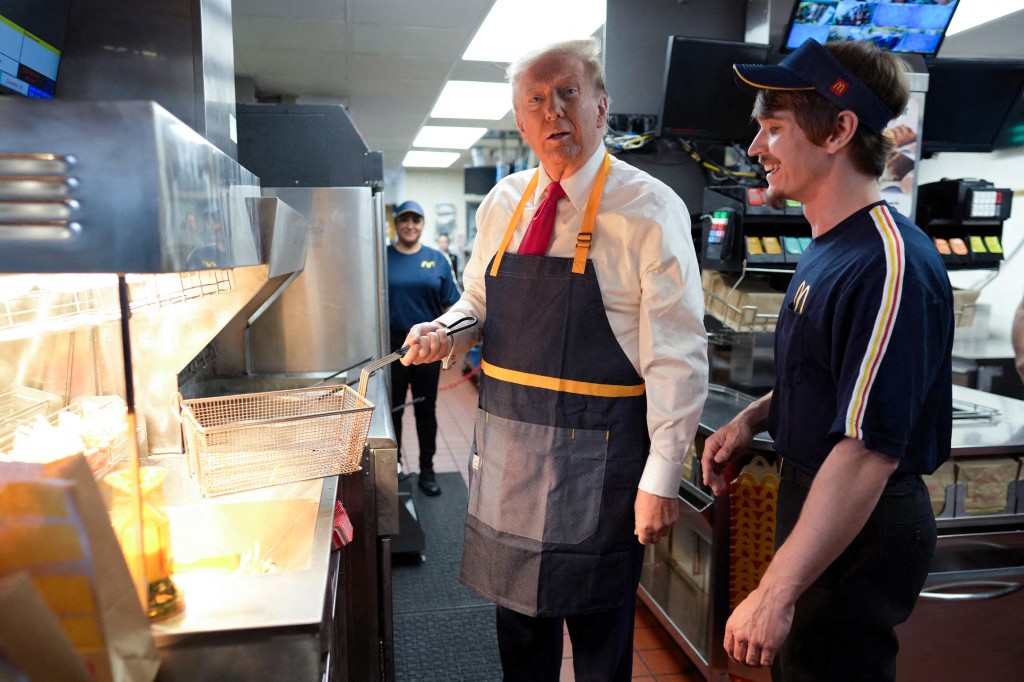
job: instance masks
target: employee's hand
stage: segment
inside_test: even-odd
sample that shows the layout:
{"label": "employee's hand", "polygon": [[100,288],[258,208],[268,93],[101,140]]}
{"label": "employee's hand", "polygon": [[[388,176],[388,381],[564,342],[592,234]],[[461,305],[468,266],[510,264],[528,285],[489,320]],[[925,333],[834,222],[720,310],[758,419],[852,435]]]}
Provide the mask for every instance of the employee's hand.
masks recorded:
{"label": "employee's hand", "polygon": [[638,489],[635,505],[635,528],[634,533],[642,545],[654,544],[669,533],[673,525],[678,521],[680,515],[678,497],[668,498],[655,495]]}
{"label": "employee's hand", "polygon": [[449,339],[445,328],[433,322],[426,322],[412,326],[403,345],[411,346],[409,350],[400,361],[403,365],[425,364],[439,361],[447,357],[451,350],[453,341]]}
{"label": "employee's hand", "polygon": [[794,604],[771,597],[771,588],[762,585],[749,594],[735,609],[727,622],[723,644],[726,652],[733,660],[755,667],[766,667],[770,665],[791,629],[794,611]]}
{"label": "employee's hand", "polygon": [[704,484],[711,487],[716,496],[723,494],[727,489],[728,484],[735,476],[742,462],[743,457],[753,440],[754,433],[744,420],[737,418],[716,431],[706,439],[701,460],[703,479]]}

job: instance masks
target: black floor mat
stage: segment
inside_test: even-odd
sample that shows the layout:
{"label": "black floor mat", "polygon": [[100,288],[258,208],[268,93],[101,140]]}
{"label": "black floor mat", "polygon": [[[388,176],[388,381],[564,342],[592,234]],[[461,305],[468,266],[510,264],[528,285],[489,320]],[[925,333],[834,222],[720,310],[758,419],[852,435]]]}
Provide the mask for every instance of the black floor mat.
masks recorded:
{"label": "black floor mat", "polygon": [[396,556],[393,567],[393,608],[396,682],[460,681],[469,682],[485,682],[501,680],[501,669],[495,633],[493,604],[479,597],[458,582],[468,495],[464,481],[459,473],[441,473],[436,476],[443,493],[436,497],[427,497],[416,485],[412,485],[414,506],[426,541],[421,562],[418,557]]}

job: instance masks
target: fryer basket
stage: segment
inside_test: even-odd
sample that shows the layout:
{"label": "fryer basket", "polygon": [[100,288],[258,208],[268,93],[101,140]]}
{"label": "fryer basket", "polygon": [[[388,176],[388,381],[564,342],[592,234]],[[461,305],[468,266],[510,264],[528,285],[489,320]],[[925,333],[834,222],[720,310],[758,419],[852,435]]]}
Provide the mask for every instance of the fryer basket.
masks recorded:
{"label": "fryer basket", "polygon": [[286,483],[351,473],[359,470],[374,405],[346,385],[331,385],[308,388],[185,400],[179,397],[185,449],[190,473],[198,483],[203,496],[212,496]]}

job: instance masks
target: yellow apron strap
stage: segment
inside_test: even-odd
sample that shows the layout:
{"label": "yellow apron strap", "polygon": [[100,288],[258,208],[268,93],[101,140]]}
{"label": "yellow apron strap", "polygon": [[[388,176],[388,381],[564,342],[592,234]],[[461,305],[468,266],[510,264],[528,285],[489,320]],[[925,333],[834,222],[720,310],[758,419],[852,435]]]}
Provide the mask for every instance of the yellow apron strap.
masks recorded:
{"label": "yellow apron strap", "polygon": [[607,173],[610,166],[610,156],[606,150],[604,161],[596,179],[595,184],[590,194],[585,211],[584,220],[577,238],[577,243],[573,263],[572,272],[576,274],[583,274],[584,272],[600,202]]}
{"label": "yellow apron strap", "polygon": [[502,258],[514,233],[515,228],[518,224],[527,203],[529,199],[533,194],[538,184],[539,167],[532,177],[510,221],[499,248],[493,260],[490,276],[497,276],[498,269]]}
{"label": "yellow apron strap", "polygon": [[[573,264],[572,272],[576,274],[583,274],[595,225],[600,202],[606,177],[611,164],[610,155],[606,152],[603,163],[590,194],[588,200],[581,229],[577,237],[577,244]],[[506,251],[527,204],[538,184],[539,167],[532,177],[510,221],[498,250],[494,258],[490,272],[490,276],[497,276],[501,260]]]}
{"label": "yellow apron strap", "polygon": [[501,368],[489,363],[485,360],[481,360],[481,369],[486,375],[505,382],[537,388],[591,396],[615,398],[642,396],[645,391],[645,383],[634,385],[622,385],[587,382],[565,379]]}

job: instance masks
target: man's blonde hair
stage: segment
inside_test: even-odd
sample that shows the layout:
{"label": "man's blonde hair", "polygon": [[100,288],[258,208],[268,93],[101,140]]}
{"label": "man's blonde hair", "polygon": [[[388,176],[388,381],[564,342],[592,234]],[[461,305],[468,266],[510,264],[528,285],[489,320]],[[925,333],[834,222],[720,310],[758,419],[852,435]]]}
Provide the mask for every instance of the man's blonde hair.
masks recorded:
{"label": "man's blonde hair", "polygon": [[581,59],[591,77],[592,84],[600,94],[608,95],[605,85],[603,59],[601,42],[595,38],[564,41],[548,45],[526,53],[510,64],[506,71],[506,80],[512,86],[513,106],[517,106],[516,97],[516,91],[522,75],[541,59],[554,54],[571,55]]}

